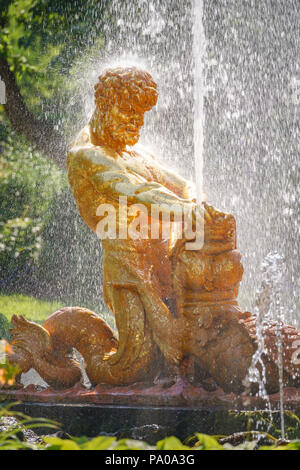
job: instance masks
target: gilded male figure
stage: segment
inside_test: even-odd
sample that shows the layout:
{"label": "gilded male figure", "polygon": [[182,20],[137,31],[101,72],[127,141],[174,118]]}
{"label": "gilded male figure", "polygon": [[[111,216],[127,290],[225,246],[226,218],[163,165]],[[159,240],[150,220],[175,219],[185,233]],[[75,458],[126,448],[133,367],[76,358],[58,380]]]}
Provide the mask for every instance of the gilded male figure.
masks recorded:
{"label": "gilded male figure", "polygon": [[[236,248],[236,228],[233,216],[216,210],[204,203],[204,246],[199,250],[186,250],[185,239],[163,238],[144,238],[116,237],[103,239],[103,288],[106,304],[115,317],[119,338],[99,316],[81,307],[67,307],[51,315],[41,327],[17,316],[13,317],[14,329],[13,335],[14,359],[24,372],[33,366],[48,383],[55,387],[68,387],[80,379],[79,367],[70,356],[73,346],[84,356],[87,372],[92,383],[129,384],[138,381],[152,381],[160,374],[185,374],[185,365],[195,361],[194,379],[200,381],[212,379],[226,390],[241,391],[256,346],[255,317],[241,311],[236,300],[243,271],[239,253]],[[104,204],[112,204],[117,215],[117,236],[124,228],[119,225],[130,221],[128,214],[120,218],[120,197],[125,198],[129,207],[134,204],[142,204],[150,210],[154,204],[164,213],[170,209],[190,213],[193,223],[197,220],[197,208],[194,185],[162,165],[145,149],[137,144],[145,113],[155,105],[158,97],[157,86],[150,74],[135,67],[108,69],[101,74],[95,88],[95,110],[89,123],[78,135],[67,156],[68,179],[81,216],[94,233],[103,217],[97,209]],[[267,383],[269,390],[276,390],[278,386],[276,336],[271,327],[266,333],[265,343],[269,353],[265,358]],[[283,333],[284,349],[285,384],[296,384],[300,367],[292,362],[292,340],[300,336],[295,329],[287,326]]]}

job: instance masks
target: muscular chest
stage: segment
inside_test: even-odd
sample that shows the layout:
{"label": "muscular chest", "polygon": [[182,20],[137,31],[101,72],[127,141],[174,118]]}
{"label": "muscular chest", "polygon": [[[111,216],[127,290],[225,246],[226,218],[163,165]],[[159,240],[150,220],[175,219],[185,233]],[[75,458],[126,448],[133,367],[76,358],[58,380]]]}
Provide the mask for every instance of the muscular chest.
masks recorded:
{"label": "muscular chest", "polygon": [[125,171],[145,179],[148,181],[152,181],[156,180],[155,173],[155,167],[152,162],[147,159],[140,153],[135,151],[133,152],[126,151],[119,157],[117,161],[120,165]]}

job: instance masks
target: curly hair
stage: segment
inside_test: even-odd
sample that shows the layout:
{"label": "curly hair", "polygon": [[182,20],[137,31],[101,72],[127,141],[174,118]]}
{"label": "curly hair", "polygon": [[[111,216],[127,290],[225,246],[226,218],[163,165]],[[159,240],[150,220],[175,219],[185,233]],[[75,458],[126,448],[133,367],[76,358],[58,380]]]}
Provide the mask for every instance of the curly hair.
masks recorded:
{"label": "curly hair", "polygon": [[98,82],[95,86],[95,102],[96,106],[105,107],[112,106],[117,103],[126,108],[132,108],[142,112],[148,111],[156,104],[158,96],[157,85],[150,74],[136,67],[118,67],[105,70],[98,78]]}

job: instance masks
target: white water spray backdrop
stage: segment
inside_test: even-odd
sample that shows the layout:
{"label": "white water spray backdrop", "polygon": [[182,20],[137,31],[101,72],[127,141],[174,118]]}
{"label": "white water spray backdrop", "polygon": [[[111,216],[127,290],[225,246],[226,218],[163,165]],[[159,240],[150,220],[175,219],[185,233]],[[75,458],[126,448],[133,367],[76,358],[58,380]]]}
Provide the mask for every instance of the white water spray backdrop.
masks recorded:
{"label": "white water spray backdrop", "polygon": [[283,259],[277,252],[270,252],[264,260],[261,266],[261,274],[262,282],[256,294],[256,299],[254,312],[257,318],[256,332],[257,340],[257,349],[253,356],[246,381],[257,383],[259,388],[258,395],[264,398],[267,402],[270,413],[270,424],[272,420],[271,406],[268,394],[266,390],[267,383],[266,374],[266,369],[263,358],[266,353],[264,337],[265,332],[275,325],[276,329],[278,353],[278,369],[279,381],[280,403],[281,431],[281,437],[285,439],[284,412],[284,396],[283,391],[284,387],[283,372],[283,359],[282,328],[285,319],[282,301],[281,297],[283,288],[283,282],[286,271],[286,267]]}
{"label": "white water spray backdrop", "polygon": [[[300,267],[298,244],[300,227],[299,208],[299,102],[295,89],[300,73],[297,63],[300,48],[298,31],[299,15],[297,0],[259,1],[203,0],[203,24],[206,41],[206,53],[203,64],[205,85],[204,109],[205,115],[203,154],[203,175],[198,174],[199,182],[203,176],[203,188],[212,204],[235,215],[237,221],[238,247],[242,254],[245,272],[240,291],[240,300],[243,308],[253,310],[255,293],[261,280],[259,267],[266,254],[275,250],[284,256],[287,268],[283,290],[283,300],[286,321],[296,324],[299,305],[299,273]],[[104,43],[96,54],[79,57],[77,62],[78,70],[72,77],[80,85],[80,93],[74,95],[73,103],[67,111],[76,108],[78,118],[75,126],[66,124],[70,139],[87,121],[93,109],[93,86],[99,73],[107,66],[119,64],[136,64],[147,69],[157,80],[159,88],[159,103],[150,113],[146,113],[145,125],[141,138],[142,142],[151,147],[159,159],[185,176],[195,180],[194,143],[193,129],[194,121],[194,80],[193,31],[194,12],[192,1],[182,2],[178,0],[153,0],[134,2],[113,1],[107,6]],[[95,7],[95,24],[97,24],[97,8]],[[203,45],[199,43],[199,55]]]}

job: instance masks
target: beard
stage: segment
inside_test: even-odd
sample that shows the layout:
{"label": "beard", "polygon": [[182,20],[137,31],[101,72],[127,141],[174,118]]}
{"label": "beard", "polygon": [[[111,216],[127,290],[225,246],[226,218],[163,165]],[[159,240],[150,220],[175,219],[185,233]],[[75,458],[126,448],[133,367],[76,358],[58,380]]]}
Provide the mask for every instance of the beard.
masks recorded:
{"label": "beard", "polygon": [[100,108],[96,108],[91,119],[90,124],[91,127],[98,140],[104,143],[113,148],[121,147],[125,149],[126,145],[131,146],[135,145],[138,141],[140,136],[139,132],[140,128],[129,123],[125,123],[116,121],[108,110],[103,110]]}
{"label": "beard", "polygon": [[135,145],[138,141],[140,136],[139,134],[139,130],[137,129],[132,130],[128,130],[128,126],[120,126],[115,130],[110,129],[110,133],[113,139],[123,145],[127,145],[131,146]]}

